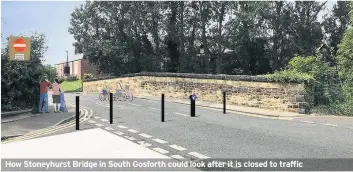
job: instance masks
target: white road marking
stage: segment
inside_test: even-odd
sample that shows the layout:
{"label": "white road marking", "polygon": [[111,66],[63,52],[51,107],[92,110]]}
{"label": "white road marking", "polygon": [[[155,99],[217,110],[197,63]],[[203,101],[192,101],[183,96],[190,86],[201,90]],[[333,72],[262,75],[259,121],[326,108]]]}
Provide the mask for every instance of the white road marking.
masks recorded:
{"label": "white road marking", "polygon": [[187,159],[179,155],[173,155],[170,157],[177,159]]}
{"label": "white road marking", "polygon": [[141,145],[141,146],[148,147],[153,145],[144,141],[138,141],[137,143]]}
{"label": "white road marking", "polygon": [[328,123],[324,123],[324,125],[329,126],[337,127],[338,125]]}
{"label": "white road marking", "polygon": [[152,149],[160,153],[165,154],[170,152],[161,148],[156,147],[158,148],[154,148]]}
{"label": "white road marking", "polygon": [[98,123],[94,124],[99,127],[105,126],[103,125]]}
{"label": "white road marking", "polygon": [[103,119],[101,119],[101,121],[106,122],[109,120]]}
{"label": "white road marking", "polygon": [[162,144],[168,143],[167,142],[163,140],[156,138],[158,139],[152,139],[155,141]]}
{"label": "white road marking", "polygon": [[188,150],[187,149],[177,145],[169,145],[170,147],[180,151]]}
{"label": "white road marking", "polygon": [[301,122],[306,123],[314,124],[316,122],[309,121],[305,121],[301,120]]}
{"label": "white road marking", "polygon": [[140,134],[139,135],[146,138],[150,138],[153,137],[149,135],[144,133],[142,133]]}
{"label": "white road marking", "polygon": [[102,103],[96,103],[96,105],[104,106],[108,106],[110,104]]}
{"label": "white road marking", "polygon": [[101,118],[98,116],[93,117],[96,119],[97,119]]}
{"label": "white road marking", "polygon": [[126,138],[132,141],[137,140],[133,137],[127,136],[123,136]]}
{"label": "white road marking", "polygon": [[129,127],[121,126],[123,125],[119,125],[116,127],[124,129],[128,128]]}
{"label": "white road marking", "polygon": [[108,127],[103,128],[109,131],[111,131],[115,129]]}
{"label": "white road marking", "polygon": [[188,115],[180,113],[174,112],[174,114],[178,115],[187,116],[188,118]]}
{"label": "white road marking", "polygon": [[159,110],[161,109],[151,107],[147,107],[150,109],[155,110]]}
{"label": "white road marking", "polygon": [[97,103],[96,102],[97,106],[108,108],[111,106],[107,104],[101,104]]}
{"label": "white road marking", "polygon": [[90,123],[97,123],[95,121],[91,120],[87,121]]}
{"label": "white road marking", "polygon": [[196,157],[202,159],[207,159],[211,157],[208,157],[199,153],[195,152],[192,152],[188,153],[188,154]]}
{"label": "white road marking", "polygon": [[143,106],[141,105],[131,103],[127,103],[130,105],[137,106]]}
{"label": "white road marking", "polygon": [[127,130],[132,133],[138,133],[139,131],[132,129]]}
{"label": "white road marking", "polygon": [[117,132],[113,132],[119,135],[124,135],[124,133],[119,131],[115,131]]}
{"label": "white road marking", "polygon": [[114,106],[114,108],[119,108],[121,109],[125,106],[121,105],[117,105],[119,106]]}

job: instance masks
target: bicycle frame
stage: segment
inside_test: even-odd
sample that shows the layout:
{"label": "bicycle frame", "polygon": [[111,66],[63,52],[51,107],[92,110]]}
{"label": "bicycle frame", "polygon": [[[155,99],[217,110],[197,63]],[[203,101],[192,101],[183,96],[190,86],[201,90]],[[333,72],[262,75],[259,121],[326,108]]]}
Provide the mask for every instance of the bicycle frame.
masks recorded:
{"label": "bicycle frame", "polygon": [[120,88],[121,89],[117,89],[115,95],[117,97],[125,95],[124,94],[129,96],[133,97],[133,96],[129,88],[124,89],[122,86],[121,82],[118,82],[118,84]]}
{"label": "bicycle frame", "polygon": [[120,86],[120,90],[124,93],[132,94],[131,93],[129,88],[125,89],[122,87],[121,82],[118,82],[119,86]]}

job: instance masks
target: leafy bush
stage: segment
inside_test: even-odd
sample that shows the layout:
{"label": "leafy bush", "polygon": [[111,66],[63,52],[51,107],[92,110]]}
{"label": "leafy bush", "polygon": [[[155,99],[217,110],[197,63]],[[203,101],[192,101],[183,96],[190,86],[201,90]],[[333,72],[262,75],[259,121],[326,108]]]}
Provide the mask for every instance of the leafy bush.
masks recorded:
{"label": "leafy bush", "polygon": [[6,111],[17,110],[27,108],[37,108],[39,101],[39,81],[47,75],[42,64],[42,59],[45,52],[47,48],[45,45],[45,36],[42,34],[34,34],[31,38],[31,59],[29,62],[15,61],[9,61],[8,51],[6,47],[1,54],[1,82],[2,86],[1,91],[1,110]]}
{"label": "leafy bush", "polygon": [[66,82],[66,78],[64,77],[57,77],[60,83],[64,82],[65,80]]}
{"label": "leafy bush", "polygon": [[279,82],[287,83],[288,82],[304,82],[308,83],[313,81],[314,79],[312,76],[306,73],[302,73],[290,70],[284,70],[282,71],[276,72],[273,74],[263,75],[267,78],[272,81]]}
{"label": "leafy bush", "polygon": [[80,79],[76,76],[70,76],[65,80],[68,81],[76,81]]}
{"label": "leafy bush", "polygon": [[[321,55],[319,54],[316,56],[300,57],[302,56],[295,57],[290,61],[286,69],[282,71],[276,72],[273,74],[265,75],[268,79],[279,82],[302,82],[306,84],[305,87],[306,100],[310,105],[310,109],[314,106],[329,105],[331,108],[336,106],[335,111],[341,111],[338,105],[340,101],[341,103],[348,97],[343,95],[344,94],[344,90],[341,85],[338,75],[338,71],[334,67],[330,67],[328,63],[321,59]],[[323,108],[315,108],[318,109],[325,109]]]}
{"label": "leafy bush", "polygon": [[85,80],[94,78],[94,75],[92,74],[86,73],[88,74],[84,74],[83,79]]}
{"label": "leafy bush", "polygon": [[49,80],[51,82],[55,82],[53,81],[57,78],[56,69],[55,67],[48,65],[44,66],[43,67],[43,72],[42,72],[45,76],[45,78]]}

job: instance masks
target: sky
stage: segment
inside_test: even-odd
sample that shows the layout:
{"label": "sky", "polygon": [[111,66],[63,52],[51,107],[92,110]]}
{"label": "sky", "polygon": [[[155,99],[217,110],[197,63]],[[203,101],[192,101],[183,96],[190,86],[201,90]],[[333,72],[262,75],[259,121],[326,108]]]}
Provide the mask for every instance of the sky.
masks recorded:
{"label": "sky", "polygon": [[[71,14],[75,8],[84,3],[84,1],[1,1],[1,32],[4,38],[10,35],[18,35],[22,34],[26,36],[30,36],[32,32],[38,32],[43,33],[46,35],[48,50],[45,56],[45,64],[57,64],[66,61],[66,51],[68,51],[69,61],[77,59],[79,55],[75,55],[73,46],[74,40],[73,36],[68,33],[68,29],[70,25]],[[7,40],[2,39],[2,43]]]}
{"label": "sky", "polygon": [[[69,60],[75,60],[82,57],[74,54],[74,48],[73,46],[74,40],[73,36],[68,33],[68,29],[70,25],[71,14],[75,8],[84,3],[84,1],[1,1],[1,32],[4,38],[10,35],[14,35],[14,36],[22,34],[26,36],[30,36],[32,32],[36,32],[45,33],[47,40],[48,50],[45,56],[46,64],[55,64],[67,61],[66,60],[66,51],[68,51]],[[336,1],[329,1],[325,6],[331,10]],[[2,40],[2,46],[4,46],[6,40]],[[325,12],[318,15],[322,17]]]}

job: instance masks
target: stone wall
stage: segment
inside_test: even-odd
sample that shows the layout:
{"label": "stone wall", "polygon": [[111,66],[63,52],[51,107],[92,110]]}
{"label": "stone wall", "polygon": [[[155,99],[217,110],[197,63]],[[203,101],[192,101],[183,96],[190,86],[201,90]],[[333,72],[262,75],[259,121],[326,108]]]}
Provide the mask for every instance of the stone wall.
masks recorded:
{"label": "stone wall", "polygon": [[304,97],[304,84],[298,83],[277,83],[268,81],[267,79],[262,77],[246,76],[216,75],[183,74],[161,73],[139,73],[122,76],[117,78],[111,77],[99,80],[95,79],[84,82],[84,91],[91,92],[100,92],[105,85],[114,92],[117,88],[117,82],[121,81],[123,86],[128,86],[133,91],[134,95],[143,96],[159,96],[164,92],[166,97],[188,99],[189,95],[193,93],[197,94],[199,100],[213,102],[222,103],[222,92],[227,91],[227,103],[230,104],[286,111],[297,112],[299,107],[305,102]]}

